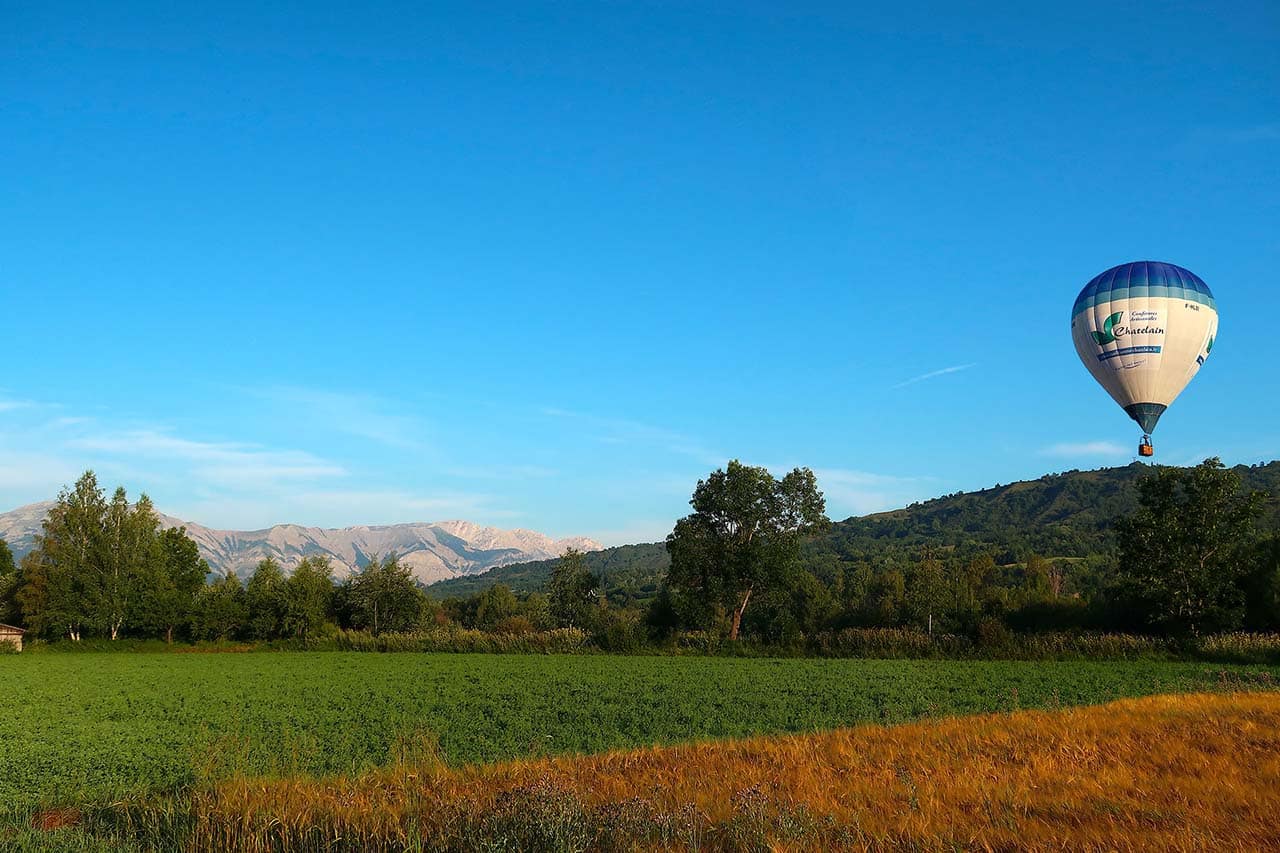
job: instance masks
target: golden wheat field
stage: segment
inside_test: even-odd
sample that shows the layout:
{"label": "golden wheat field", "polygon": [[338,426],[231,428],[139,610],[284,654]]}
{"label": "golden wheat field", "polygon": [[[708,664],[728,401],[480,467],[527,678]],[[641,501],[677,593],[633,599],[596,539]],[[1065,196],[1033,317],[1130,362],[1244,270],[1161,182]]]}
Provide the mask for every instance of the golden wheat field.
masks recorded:
{"label": "golden wheat field", "polygon": [[819,734],[688,745],[450,770],[417,756],[378,774],[320,780],[241,780],[225,783],[195,798],[192,844],[203,849],[467,849],[468,841],[484,839],[496,849],[562,849],[1261,850],[1280,849],[1280,694],[1268,692],[1158,696],[1078,709],[979,715],[889,727],[865,726]]}

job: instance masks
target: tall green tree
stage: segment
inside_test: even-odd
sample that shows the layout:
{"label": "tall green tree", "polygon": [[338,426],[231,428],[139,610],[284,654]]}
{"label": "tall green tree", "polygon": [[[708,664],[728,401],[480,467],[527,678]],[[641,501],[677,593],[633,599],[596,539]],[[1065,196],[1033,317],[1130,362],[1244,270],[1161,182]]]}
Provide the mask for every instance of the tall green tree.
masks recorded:
{"label": "tall green tree", "polygon": [[974,630],[980,618],[996,571],[995,561],[989,553],[980,553],[965,560],[953,573],[951,585],[953,598],[951,604],[952,618],[962,630]]}
{"label": "tall green tree", "polygon": [[868,586],[868,590],[861,609],[862,620],[872,625],[884,627],[897,626],[903,622],[906,605],[906,580],[904,575],[899,569],[890,569],[874,576]]}
{"label": "tall green tree", "polygon": [[666,544],[671,558],[668,585],[691,598],[722,608],[730,614],[729,639],[737,640],[743,616],[753,595],[781,585],[796,565],[804,537],[827,526],[825,502],[811,470],[799,467],[778,480],[766,468],[748,466],[732,459],[726,469],[716,471],[698,483],[690,502],[694,512],[678,521]]}
{"label": "tall green tree", "polygon": [[85,472],[70,489],[62,489],[44,521],[41,534],[36,537],[35,557],[31,561],[24,560],[22,586],[19,595],[25,617],[34,631],[46,636],[63,635],[74,641],[79,641],[86,626],[101,612],[90,606],[98,596],[97,580],[103,569],[102,558],[107,505],[94,473],[91,469]]}
{"label": "tall green tree", "polygon": [[22,621],[22,615],[17,596],[20,580],[20,575],[10,547],[4,539],[0,538],[0,623],[9,624],[16,624]]}
{"label": "tall green tree", "polygon": [[1028,601],[1043,601],[1056,599],[1061,594],[1061,575],[1055,564],[1036,553],[1031,553],[1025,562],[1023,591]]}
{"label": "tall green tree", "polygon": [[753,607],[744,620],[754,636],[771,643],[793,644],[812,634],[821,631],[834,616],[837,610],[836,602],[827,586],[809,571],[798,570],[789,577],[787,584],[755,595]]}
{"label": "tall green tree", "polygon": [[1280,629],[1280,535],[1272,535],[1259,541],[1242,555],[1245,572],[1243,584],[1246,606],[1246,627],[1252,630],[1273,631]]}
{"label": "tall green tree", "polygon": [[487,630],[492,630],[502,622],[519,614],[519,603],[511,589],[503,584],[497,584],[477,594],[475,609],[475,626]]}
{"label": "tall green tree", "polygon": [[534,630],[541,631],[548,630],[556,627],[556,621],[552,614],[548,596],[542,593],[535,592],[528,595],[521,603],[521,613],[527,619]]}
{"label": "tall green tree", "polygon": [[251,638],[259,640],[275,639],[284,635],[284,622],[286,607],[286,580],[280,565],[273,557],[268,556],[257,564],[246,585],[246,602],[248,613],[248,631]]}
{"label": "tall green tree", "polygon": [[195,610],[198,595],[205,584],[210,569],[204,559],[200,557],[197,544],[186,532],[185,527],[167,529],[158,534],[153,547],[155,552],[138,598],[141,603],[137,621],[145,627],[163,634],[167,643],[173,643],[175,629],[190,622]]}
{"label": "tall green tree", "polygon": [[334,590],[330,565],[327,559],[319,556],[303,558],[285,583],[283,626],[286,634],[304,639],[319,632],[329,619]]}
{"label": "tall green tree", "polygon": [[547,595],[551,616],[559,627],[586,627],[598,610],[592,595],[600,586],[599,578],[587,570],[584,552],[569,547],[554,566],[547,590]]}
{"label": "tall green tree", "polygon": [[33,634],[44,637],[53,637],[63,634],[67,629],[67,616],[58,610],[56,604],[61,596],[52,585],[61,578],[55,574],[39,549],[31,551],[22,558],[19,565],[15,598],[22,625]]}
{"label": "tall green tree", "polygon": [[247,609],[243,587],[238,577],[229,569],[224,576],[214,583],[202,589],[197,600],[193,622],[193,633],[204,639],[225,640],[233,637],[243,631],[247,618]]}
{"label": "tall green tree", "polygon": [[163,573],[160,564],[164,557],[158,547],[159,519],[148,496],[144,494],[131,506],[124,488],[118,487],[106,508],[92,570],[85,579],[86,603],[91,621],[113,640],[117,639],[127,620],[138,613],[138,605],[145,584]]}
{"label": "tall green tree", "polygon": [[1139,510],[1116,524],[1121,573],[1135,599],[1144,607],[1149,623],[1174,633],[1198,634],[1205,631],[1238,627],[1243,617],[1242,581],[1248,567],[1241,554],[1255,542],[1254,523],[1264,508],[1265,496],[1259,492],[1242,492],[1239,478],[1214,457],[1193,468],[1162,467],[1138,482]]}
{"label": "tall green tree", "polygon": [[935,622],[945,610],[949,596],[948,584],[941,561],[932,549],[925,549],[921,559],[914,567],[906,581],[905,594],[909,618],[917,625],[926,629],[932,633]]}
{"label": "tall green tree", "polygon": [[424,597],[414,581],[410,568],[400,563],[397,555],[393,553],[381,560],[373,559],[349,580],[349,597],[353,623],[356,627],[369,630],[376,634],[388,631],[407,631],[416,624],[422,611]]}
{"label": "tall green tree", "polygon": [[16,573],[17,565],[10,547],[5,539],[0,538],[0,575],[7,575]]}

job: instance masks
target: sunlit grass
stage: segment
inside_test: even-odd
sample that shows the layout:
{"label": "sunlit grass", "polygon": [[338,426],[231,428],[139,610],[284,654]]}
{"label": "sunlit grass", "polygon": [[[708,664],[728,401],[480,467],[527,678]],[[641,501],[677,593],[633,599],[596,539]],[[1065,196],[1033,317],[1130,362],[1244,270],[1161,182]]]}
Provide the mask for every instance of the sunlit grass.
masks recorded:
{"label": "sunlit grass", "polygon": [[436,740],[440,757],[451,766],[760,735],[809,732],[868,723],[896,723],[936,716],[1092,704],[1133,696],[1267,686],[1280,676],[1276,667],[1144,661],[1071,662],[758,659],[534,655],[175,654],[9,656],[0,668],[0,810],[21,806],[75,806],[186,791],[228,776],[349,776],[385,766],[423,735]]}
{"label": "sunlit grass", "polygon": [[[980,715],[891,726],[870,725],[818,734],[769,737],[450,769],[411,749],[403,763],[377,772],[337,778],[235,779],[192,796],[185,848],[199,850],[635,849],[901,849],[1262,850],[1280,847],[1280,693],[1266,692],[1147,697],[1090,708]],[[174,826],[141,806],[102,815],[117,827],[164,837]]]}

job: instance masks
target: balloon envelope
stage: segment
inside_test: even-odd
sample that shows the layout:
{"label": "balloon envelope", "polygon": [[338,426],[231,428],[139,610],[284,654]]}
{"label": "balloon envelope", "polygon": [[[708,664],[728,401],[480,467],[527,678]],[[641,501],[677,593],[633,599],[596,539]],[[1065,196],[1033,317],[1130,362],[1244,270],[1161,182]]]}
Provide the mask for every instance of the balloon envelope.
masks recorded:
{"label": "balloon envelope", "polygon": [[1212,350],[1218,327],[1217,305],[1206,283],[1185,268],[1163,262],[1143,261],[1118,265],[1093,278],[1078,295],[1072,311],[1072,334],[1077,353],[1091,374],[1147,434],[1153,431],[1159,418],[1197,372]]}

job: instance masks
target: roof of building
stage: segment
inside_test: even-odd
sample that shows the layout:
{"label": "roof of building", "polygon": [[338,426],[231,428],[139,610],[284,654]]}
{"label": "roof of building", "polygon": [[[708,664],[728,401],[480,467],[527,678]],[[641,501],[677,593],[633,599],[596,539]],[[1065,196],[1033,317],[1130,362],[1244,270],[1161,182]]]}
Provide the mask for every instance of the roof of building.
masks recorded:
{"label": "roof of building", "polygon": [[5,624],[0,624],[0,631],[11,631],[21,633],[26,633],[25,629]]}

